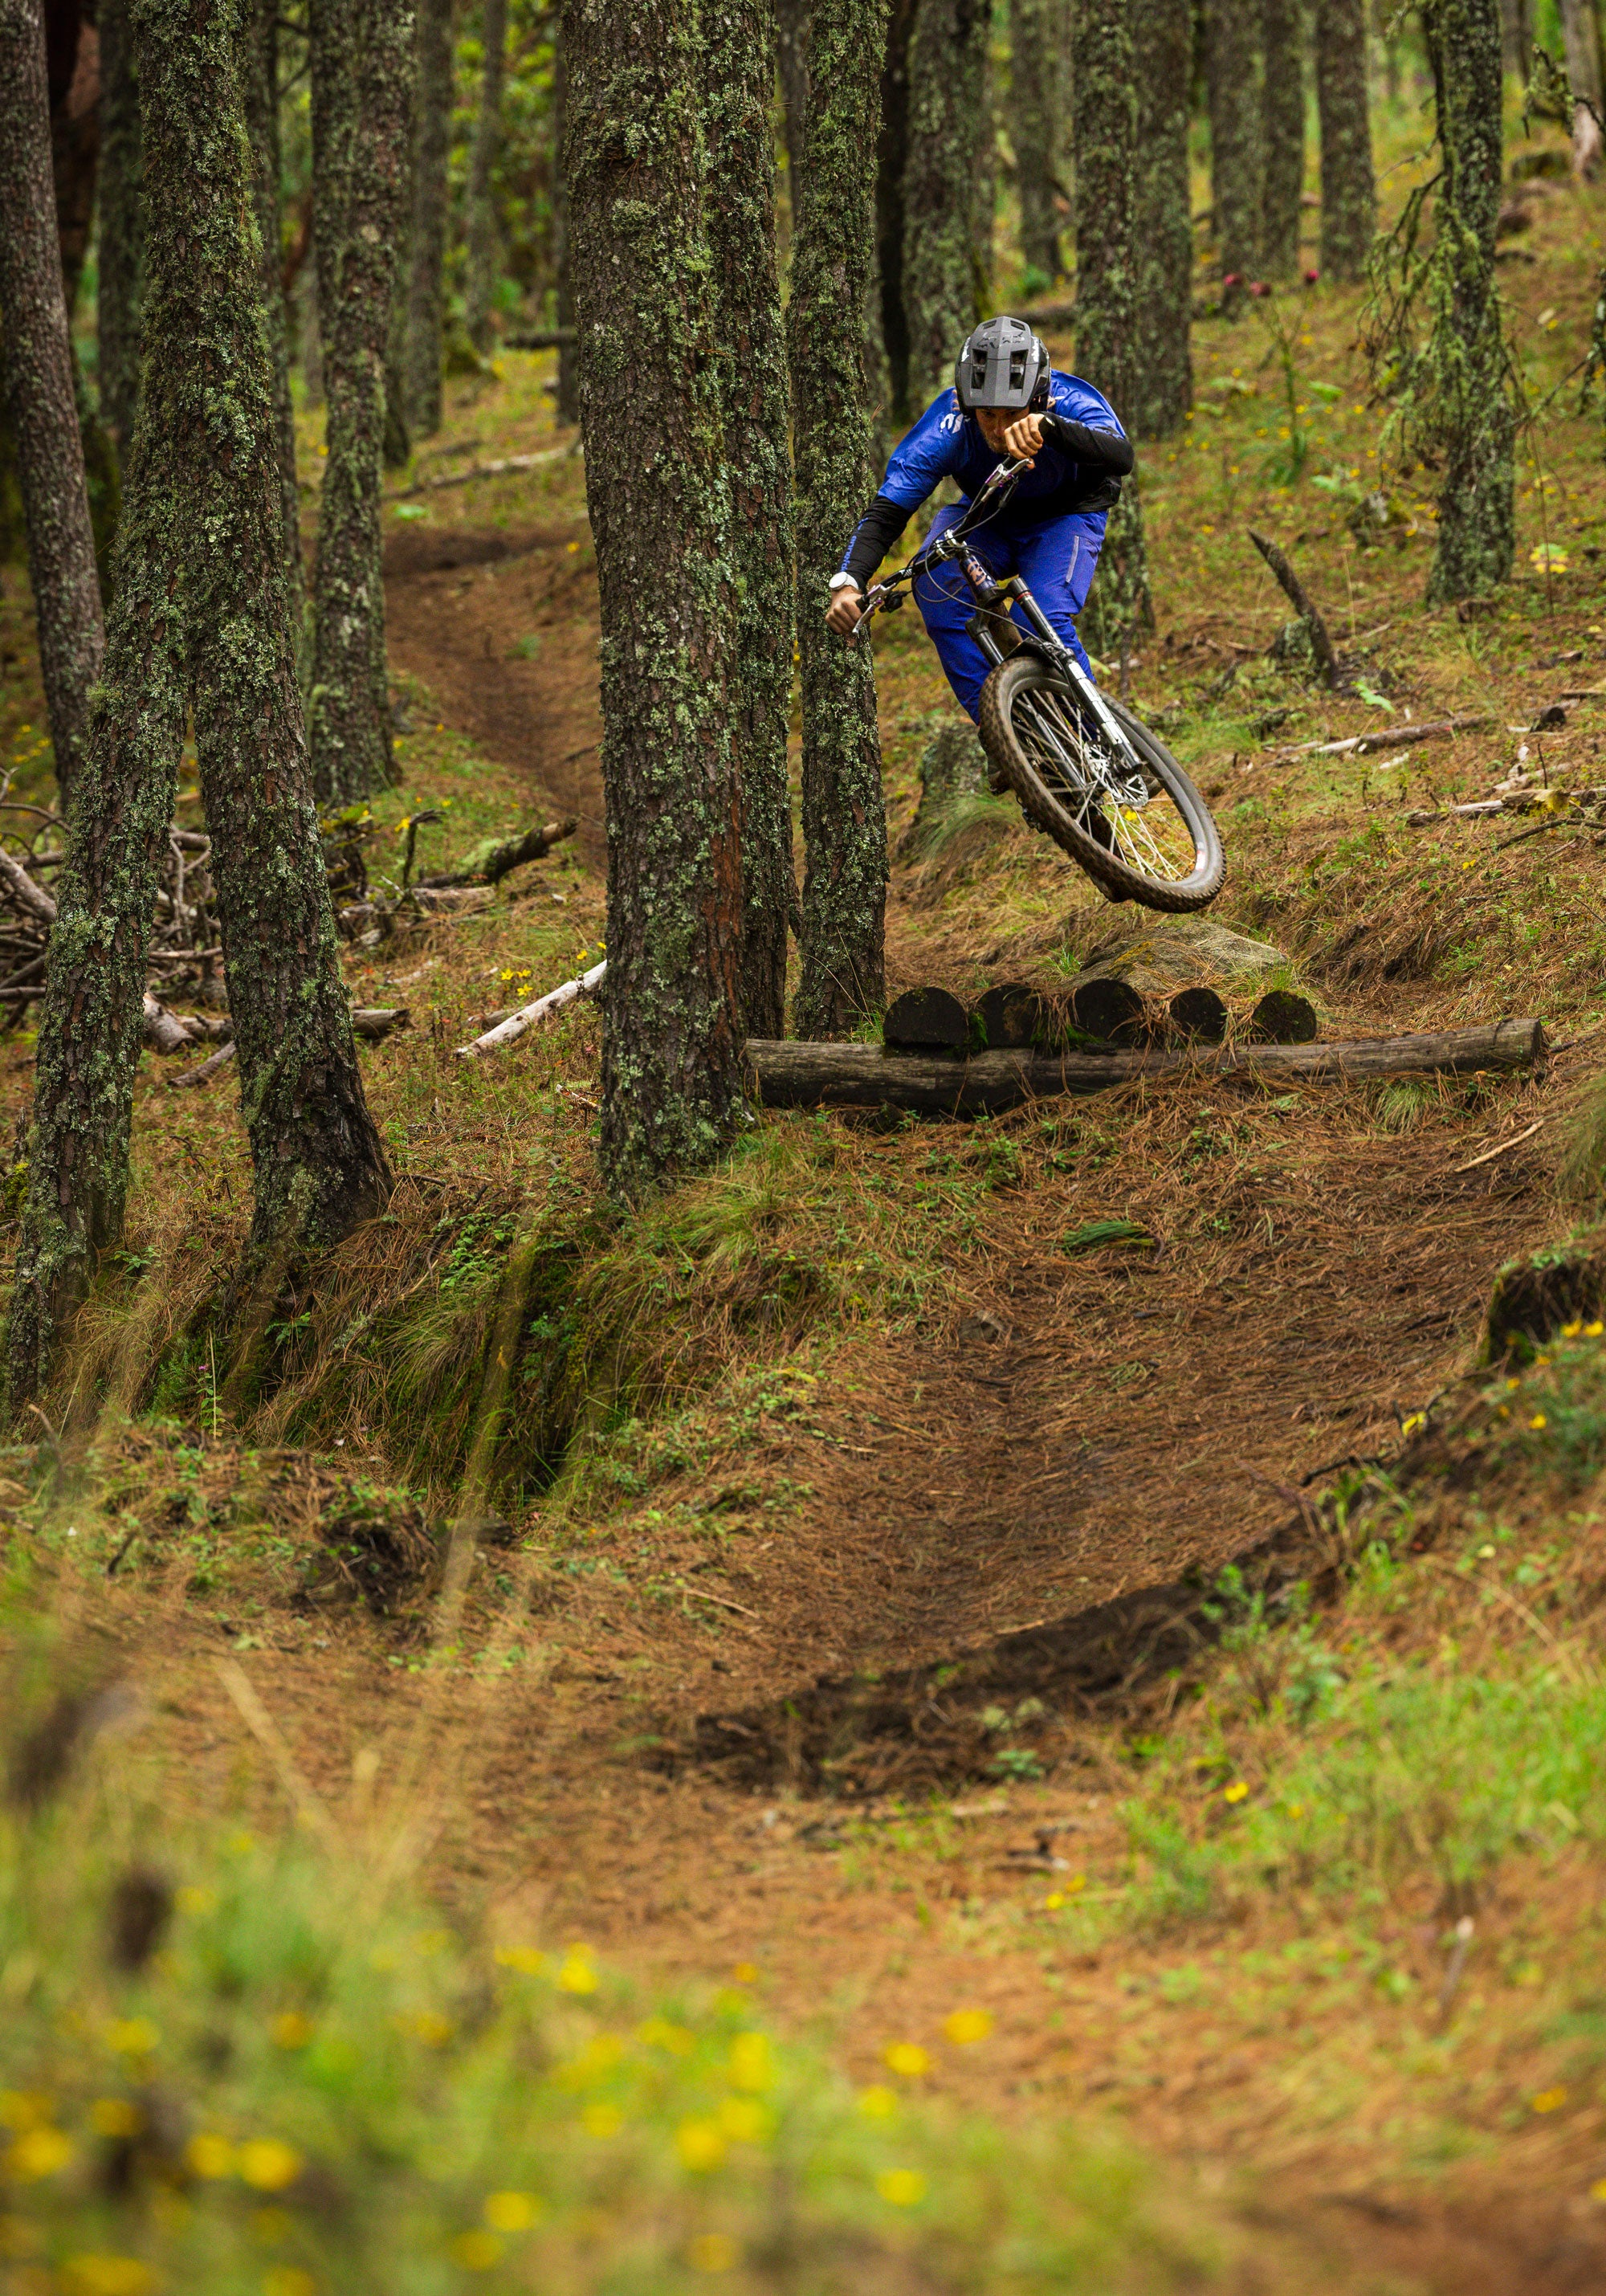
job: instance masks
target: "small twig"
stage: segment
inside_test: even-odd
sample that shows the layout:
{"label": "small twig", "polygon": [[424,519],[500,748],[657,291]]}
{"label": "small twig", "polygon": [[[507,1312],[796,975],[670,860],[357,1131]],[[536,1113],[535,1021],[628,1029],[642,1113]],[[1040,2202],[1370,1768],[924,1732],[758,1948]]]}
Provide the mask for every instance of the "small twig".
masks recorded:
{"label": "small twig", "polygon": [[1521,1132],[1454,1169],[1455,1175],[1463,1174],[1500,1158],[1519,1144],[1531,1137],[1542,1128],[1545,1119],[1541,1118]]}
{"label": "small twig", "polygon": [[1474,1935],[1474,1923],[1471,1915],[1463,1915],[1455,1923],[1454,1945],[1438,1997],[1438,2009],[1441,2019],[1447,2017],[1453,1998],[1461,1980]]}
{"label": "small twig", "polygon": [[684,1592],[694,1599],[706,1601],[749,1618],[758,1619],[760,1614],[730,1599],[706,1589],[691,1587],[683,1580],[681,1584]]}

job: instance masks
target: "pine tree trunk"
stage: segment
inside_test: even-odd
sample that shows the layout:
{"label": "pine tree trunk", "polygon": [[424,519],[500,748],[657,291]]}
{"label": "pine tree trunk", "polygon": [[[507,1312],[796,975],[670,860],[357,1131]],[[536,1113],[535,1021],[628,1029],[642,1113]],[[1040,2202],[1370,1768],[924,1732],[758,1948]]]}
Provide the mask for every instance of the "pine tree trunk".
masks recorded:
{"label": "pine tree trunk", "polygon": [[1364,278],[1374,234],[1376,201],[1369,117],[1364,0],[1317,0],[1315,53],[1321,144],[1321,228],[1320,266],[1326,278],[1341,284]]}
{"label": "pine tree trunk", "polygon": [[98,31],[92,9],[61,0],[45,0],[53,184],[66,307],[72,322],[94,223],[101,127],[101,95]]}
{"label": "pine tree trunk", "polygon": [[788,188],[794,217],[798,202],[799,176],[805,162],[810,94],[809,53],[810,41],[810,0],[777,0],[777,59],[782,97],[788,170]]}
{"label": "pine tree trunk", "polygon": [[[1073,54],[1076,181],[1076,351],[1077,372],[1107,397],[1123,422],[1130,412],[1141,351],[1136,334],[1135,231],[1137,100],[1132,24],[1134,0],[1103,0],[1103,5],[1078,10]],[[1110,513],[1086,626],[1101,651],[1118,653],[1141,627],[1152,627],[1144,535],[1135,473],[1123,481],[1120,497]]]}
{"label": "pine tree trunk", "polygon": [[743,1034],[767,1037],[784,1034],[788,915],[795,903],[787,762],[793,653],[793,597],[790,406],[774,248],[774,149],[770,120],[775,36],[774,0],[723,0],[704,16],[704,150],[718,157],[707,176],[706,215],[711,256],[725,468],[732,500],[732,550],[737,564],[734,758],[740,800],[742,886],[742,992]]}
{"label": "pine tree trunk", "polygon": [[978,316],[974,251],[979,200],[978,167],[987,110],[987,64],[991,17],[987,0],[921,0],[910,43],[908,143],[904,180],[903,292],[910,343],[908,395],[911,411],[920,411],[950,381],[955,354]]}
{"label": "pine tree trunk", "polygon": [[870,433],[854,348],[863,341],[873,217],[871,178],[863,157],[873,147],[880,98],[886,0],[815,0],[809,151],[794,240],[786,325],[794,416],[798,554],[798,628],[803,714],[803,821],[807,861],[802,907],[801,976],[794,1009],[796,1033],[810,1038],[848,1036],[883,1002],[886,834],[873,658],[863,638],[850,646],[824,627],[829,578],[874,486]]}
{"label": "pine tree trunk", "polygon": [[288,328],[283,281],[278,58],[280,0],[249,0],[243,35],[242,85],[247,128],[253,153],[252,189],[259,246],[259,275],[272,381],[276,452],[280,476],[283,546],[299,614],[304,583],[293,406],[291,389]]}
{"label": "pine tree trunk", "polygon": [[501,142],[507,24],[507,0],[483,0],[482,36],[484,46],[483,76],[466,192],[467,256],[465,287],[465,325],[471,341],[483,357],[491,349],[493,336],[491,312],[499,268],[500,250],[491,180]]}
{"label": "pine tree trunk", "polygon": [[1422,12],[1434,78],[1443,172],[1439,225],[1447,296],[1425,355],[1442,407],[1438,424],[1446,455],[1435,557],[1426,592],[1430,605],[1484,594],[1509,578],[1514,553],[1514,419],[1494,261],[1495,224],[1502,200],[1502,111],[1501,25],[1497,0],[1427,0]]}
{"label": "pine tree trunk", "polygon": [[1144,0],[1132,16],[1138,104],[1135,233],[1135,332],[1143,354],[1135,363],[1129,421],[1135,437],[1148,439],[1169,437],[1182,427],[1193,398],[1191,356],[1193,250],[1188,144],[1192,31],[1191,0]]}
{"label": "pine tree trunk", "polygon": [[1304,82],[1305,0],[1262,0],[1261,29],[1264,66],[1262,129],[1264,176],[1261,266],[1266,279],[1282,283],[1297,277],[1300,266],[1300,201],[1304,185],[1305,105]]}
{"label": "pine tree trunk", "polygon": [[385,422],[385,371],[406,160],[413,53],[411,0],[310,0],[309,29],[312,70],[315,215],[320,339],[328,430],[315,563],[311,741],[315,785],[321,802],[337,806],[361,800],[394,780],[388,696],[381,570],[381,479]]}
{"label": "pine tree trunk", "polygon": [[1571,132],[1573,174],[1580,180],[1593,180],[1599,171],[1602,148],[1602,103],[1601,43],[1597,0],[1558,0],[1569,84],[1575,102]]}
{"label": "pine tree trunk", "polygon": [[97,270],[97,365],[100,414],[115,443],[120,462],[126,463],[133,435],[139,374],[139,295],[143,227],[139,110],[127,0],[101,0],[98,16],[102,93],[101,151],[98,169]]}
{"label": "pine tree trunk", "polygon": [[1221,275],[1230,302],[1235,299],[1237,288],[1255,277],[1259,265],[1259,226],[1263,182],[1261,140],[1261,70],[1258,0],[1205,0],[1207,88],[1210,135],[1214,232]]}
{"label": "pine tree trunk", "polygon": [[[1050,286],[1062,275],[1056,156],[1058,122],[1064,98],[1066,61],[1061,41],[1062,11],[1056,0],[1010,0],[1011,78],[1008,118],[1020,209],[1020,240],[1023,265]],[[1185,108],[1185,88],[1180,92]]]}
{"label": "pine tree trunk", "polygon": [[707,1167],[729,1137],[742,1113],[740,976],[742,890],[733,734],[736,639],[729,603],[738,579],[725,476],[699,103],[701,73],[695,20],[682,0],[565,0],[570,258],[580,351],[580,414],[602,602],[602,767],[610,850],[601,1152],[605,1179],[615,1194],[635,1201],[671,1175]]}
{"label": "pine tree trunk", "polygon": [[[559,330],[572,330],[573,310],[569,256],[569,201],[566,171],[567,61],[561,21],[554,34],[553,76],[553,259],[556,287],[556,318]],[[561,342],[558,351],[555,402],[556,418],[561,424],[578,424],[579,418],[578,354],[573,340]]]}
{"label": "pine tree trunk", "polygon": [[[918,0],[890,0],[878,107],[874,222],[875,251],[865,296],[873,296],[875,309],[867,313],[866,342],[873,347],[866,381],[882,399],[886,412],[901,428],[910,418],[910,337],[904,291],[905,181],[908,156],[910,113],[909,53]],[[891,441],[883,441],[877,428],[878,457],[883,462]],[[800,206],[793,206],[794,237]]]}
{"label": "pine tree trunk", "polygon": [[1531,70],[1533,37],[1530,0],[1501,0],[1504,68],[1526,85]]}
{"label": "pine tree trunk", "polygon": [[442,353],[445,325],[444,272],[448,217],[447,168],[454,93],[453,0],[417,0],[415,127],[413,157],[413,192],[408,275],[406,367],[407,415],[412,433],[420,438],[437,435],[443,421]]}
{"label": "pine tree trunk", "polygon": [[82,761],[91,690],[101,670],[104,634],[63,283],[53,174],[44,39],[39,0],[0,0],[0,182],[4,187],[4,222],[0,233],[0,380],[13,439],[27,530],[41,672],[57,779],[65,801],[70,800]]}

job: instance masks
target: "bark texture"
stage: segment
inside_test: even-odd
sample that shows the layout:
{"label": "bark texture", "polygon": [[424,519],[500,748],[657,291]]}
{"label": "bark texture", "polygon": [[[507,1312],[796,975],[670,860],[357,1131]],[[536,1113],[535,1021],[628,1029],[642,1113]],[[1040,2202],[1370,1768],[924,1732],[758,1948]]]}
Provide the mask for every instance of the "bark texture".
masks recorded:
{"label": "bark texture", "polygon": [[1505,68],[1526,85],[1531,69],[1533,36],[1531,0],[1501,0],[1504,58]]}
{"label": "bark texture", "polygon": [[1494,259],[1496,219],[1502,201],[1502,103],[1501,24],[1497,0],[1427,0],[1422,13],[1434,81],[1442,162],[1433,330],[1426,353],[1437,405],[1436,428],[1446,456],[1436,550],[1426,595],[1431,604],[1483,594],[1509,578],[1514,553],[1514,415]]}
{"label": "bark texture", "polygon": [[42,677],[57,778],[65,800],[70,799],[81,765],[91,690],[101,669],[104,636],[57,226],[40,0],[0,0],[0,181],[4,186],[4,224],[0,232],[0,369],[24,510]]}
{"label": "bark texture", "polygon": [[1261,137],[1261,61],[1259,46],[1259,0],[1205,0],[1206,71],[1215,238],[1222,282],[1243,283],[1256,276],[1260,258],[1260,217],[1263,179]]}
{"label": "bark texture", "polygon": [[829,578],[874,485],[870,432],[853,348],[863,340],[872,228],[872,181],[863,161],[874,139],[887,17],[884,0],[817,0],[813,25],[813,107],[807,165],[795,231],[786,327],[793,396],[798,544],[798,620],[803,719],[803,823],[807,857],[802,910],[802,970],[793,1017],[798,1035],[823,1038],[849,1034],[883,1002],[886,832],[872,655],[863,640],[849,645],[825,629]]}
{"label": "bark texture", "polygon": [[788,920],[795,903],[787,767],[794,622],[789,391],[774,247],[774,166],[769,100],[774,76],[774,0],[722,0],[704,18],[704,145],[713,160],[707,180],[707,226],[711,256],[725,468],[733,515],[732,547],[738,571],[733,739],[740,811],[742,885],[742,1011],[747,1034],[783,1035]]}
{"label": "bark texture", "polygon": [[[876,140],[874,254],[866,287],[866,381],[880,460],[891,447],[875,410],[903,425],[910,414],[910,336],[904,294],[905,182],[909,140],[909,53],[918,0],[889,0],[881,71]],[[794,236],[801,204],[794,200]]]}
{"label": "bark texture", "polygon": [[[1321,147],[1321,270],[1332,281],[1349,283],[1364,277],[1374,233],[1376,201],[1368,105],[1365,0],[1318,0],[1315,51]],[[1490,12],[1495,15],[1498,39],[1497,0],[1489,0]]]}
{"label": "bark texture", "polygon": [[280,477],[282,542],[299,609],[303,578],[293,408],[290,380],[289,336],[283,276],[278,50],[280,0],[250,0],[245,20],[241,78],[246,123],[252,152],[252,194],[258,242],[258,266],[273,396],[275,447]]}
{"label": "bark texture", "polygon": [[1135,438],[1162,439],[1180,430],[1192,401],[1191,352],[1193,249],[1188,144],[1192,29],[1190,0],[1144,0],[1133,15],[1133,31],[1138,112],[1134,251],[1136,338],[1143,348],[1133,379],[1129,422]]}
{"label": "bark texture", "polygon": [[684,0],[565,0],[571,270],[578,337],[580,413],[602,603],[602,767],[609,839],[608,961],[603,1004],[602,1160],[610,1188],[635,1201],[670,1176],[707,1166],[741,1119],[739,999],[742,896],[733,729],[736,632],[727,602],[738,581],[725,473],[704,186],[698,23]]}
{"label": "bark texture", "polygon": [[93,12],[71,0],[47,0],[45,17],[53,180],[66,303],[70,316],[74,313],[93,226],[100,141],[101,103],[99,37]]}
{"label": "bark texture", "polygon": [[311,738],[315,783],[320,800],[335,806],[360,800],[394,779],[388,697],[381,554],[381,478],[385,425],[386,365],[410,128],[413,31],[412,0],[310,0],[309,26],[312,68],[315,217],[320,340],[328,443],[320,508],[315,573]]}
{"label": "bark texture", "polygon": [[[980,161],[984,138],[991,136],[987,63],[992,15],[987,0],[921,0],[910,42],[908,136],[903,188],[903,295],[909,337],[908,405],[915,414],[948,383],[959,346],[975,322],[983,287],[978,273],[977,250],[984,195]],[[816,26],[815,78],[824,101]]]}
{"label": "bark texture", "polygon": [[1558,0],[1569,79],[1575,102],[1571,129],[1573,173],[1581,180],[1593,180],[1599,172],[1602,149],[1602,83],[1600,29],[1596,0]]}
{"label": "bark texture", "polygon": [[483,0],[482,31],[484,55],[480,94],[466,192],[467,224],[467,258],[465,284],[465,324],[471,341],[482,356],[488,352],[493,341],[492,309],[499,264],[500,249],[492,193],[492,176],[501,143],[507,26],[507,0]]}
{"label": "bark texture", "polygon": [[126,461],[132,439],[138,390],[140,278],[143,260],[143,207],[139,106],[127,0],[101,0],[98,20],[102,95],[101,150],[98,170],[97,323],[99,410],[122,461]]}
{"label": "bark texture", "polygon": [[1262,125],[1264,163],[1260,267],[1266,279],[1281,282],[1295,278],[1300,265],[1300,201],[1304,180],[1305,114],[1303,58],[1305,34],[1305,0],[1261,0],[1261,34],[1264,65]]}
{"label": "bark texture", "polygon": [[52,939],[39,1033],[29,1181],[8,1349],[13,1408],[47,1378],[71,1310],[123,1230],[133,1072],[143,1033],[145,952],[186,716],[193,709],[255,1176],[254,1251],[260,1253],[292,1230],[312,1242],[331,1242],[385,1201],[390,1175],[363,1098],[312,804],[296,668],[270,368],[260,318],[258,252],[250,218],[250,158],[238,98],[240,11],[220,4],[198,20],[187,0],[133,0],[149,198],[145,374],[122,530],[112,622]]}
{"label": "bark texture", "polygon": [[[1137,115],[1131,0],[1105,0],[1105,4],[1078,11],[1073,59],[1075,129],[1077,247],[1076,351],[1077,372],[1105,394],[1124,422],[1129,417],[1140,352],[1136,333],[1135,214]],[[1153,627],[1136,472],[1123,481],[1119,500],[1110,512],[1088,611],[1090,633],[1101,651],[1117,652],[1139,627]]]}
{"label": "bark texture", "polygon": [[[567,53],[560,22],[553,42],[552,128],[553,137],[553,259],[555,285],[556,320],[560,330],[573,330],[573,304],[569,258],[569,202],[565,159],[568,94]],[[575,424],[579,421],[578,356],[572,339],[559,344],[554,410],[560,423]]]}
{"label": "bark texture", "polygon": [[[1064,102],[1067,62],[1064,42],[1064,12],[1060,0],[1010,0],[1011,75],[1008,117],[1020,209],[1020,251],[1025,266],[1052,285],[1064,271],[1060,249],[1061,190],[1058,167],[1061,116]],[[1185,106],[1185,87],[1176,92]]]}
{"label": "bark texture", "polygon": [[447,168],[454,92],[453,0],[417,0],[415,98],[406,316],[406,381],[408,422],[415,437],[437,435],[443,419],[442,360],[445,322],[444,270],[448,218]]}

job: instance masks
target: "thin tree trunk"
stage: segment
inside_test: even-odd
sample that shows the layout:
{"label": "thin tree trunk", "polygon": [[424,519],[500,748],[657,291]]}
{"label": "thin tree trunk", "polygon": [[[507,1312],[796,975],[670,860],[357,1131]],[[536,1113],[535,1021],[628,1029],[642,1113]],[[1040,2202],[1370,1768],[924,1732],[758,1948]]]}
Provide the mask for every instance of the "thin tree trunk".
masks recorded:
{"label": "thin tree trunk", "polygon": [[[905,181],[909,146],[909,53],[918,0],[890,0],[878,107],[874,222],[875,254],[865,295],[874,294],[876,310],[867,316],[866,342],[873,347],[867,380],[884,400],[886,410],[901,425],[909,416],[910,338],[904,291]],[[794,240],[801,201],[793,209]],[[878,449],[885,445],[877,429]]]}
{"label": "thin tree trunk", "polygon": [[97,289],[97,371],[100,414],[125,464],[131,444],[138,392],[140,277],[143,258],[143,214],[139,109],[127,0],[101,0],[98,20],[102,93],[101,153],[98,170]]}
{"label": "thin tree trunk", "polygon": [[1526,85],[1531,70],[1532,55],[1532,20],[1530,0],[1501,0],[1504,62],[1505,69]]}
{"label": "thin tree trunk", "polygon": [[482,32],[484,56],[480,96],[466,191],[467,253],[465,288],[465,329],[476,350],[483,356],[490,350],[493,340],[491,311],[499,267],[500,250],[491,179],[501,144],[507,23],[507,0],[483,0]]}
{"label": "thin tree trunk", "polygon": [[[1015,163],[1015,178],[1019,201],[1020,252],[1025,267],[1050,286],[1062,275],[1055,142],[1064,92],[1066,59],[1061,46],[1062,11],[1057,0],[1010,0],[1011,76],[1008,121]],[[1185,108],[1185,87],[1179,93]]]}
{"label": "thin tree trunk", "polygon": [[908,146],[903,184],[903,298],[910,337],[908,397],[911,411],[922,410],[949,381],[956,352],[977,316],[974,249],[978,201],[978,163],[987,109],[987,63],[991,20],[988,0],[921,0],[909,49]]}
{"label": "thin tree trunk", "polygon": [[1434,77],[1443,176],[1438,236],[1443,244],[1447,295],[1425,355],[1442,405],[1439,426],[1446,454],[1435,557],[1426,589],[1430,605],[1487,593],[1509,578],[1514,554],[1514,418],[1494,260],[1495,224],[1502,200],[1502,111],[1501,25],[1497,0],[1425,0],[1422,17]]}
{"label": "thin tree trunk", "polygon": [[1364,0],[1317,0],[1315,53],[1321,144],[1321,270],[1329,279],[1342,284],[1364,278],[1374,234],[1376,201],[1369,117]]}
{"label": "thin tree trunk", "polygon": [[53,181],[66,306],[71,321],[91,238],[100,146],[101,89],[98,29],[90,9],[46,0],[45,19]]}
{"label": "thin tree trunk", "polygon": [[[1119,418],[1127,419],[1135,392],[1137,365],[1135,233],[1137,102],[1132,26],[1133,0],[1103,0],[1103,5],[1078,10],[1073,58],[1075,120],[1077,250],[1076,352],[1078,373],[1108,398]],[[1135,473],[1121,482],[1120,498],[1110,511],[1089,608],[1090,626],[1101,651],[1118,652],[1139,628],[1153,627],[1144,534]]]}
{"label": "thin tree trunk", "polygon": [[1262,0],[1261,29],[1264,66],[1262,127],[1264,179],[1261,265],[1266,278],[1281,283],[1295,278],[1300,266],[1300,204],[1304,184],[1305,103],[1303,70],[1305,36],[1305,0]]}
{"label": "thin tree trunk", "polygon": [[800,173],[805,163],[810,94],[810,0],[777,0],[777,62],[782,94],[789,196],[795,218]]}
{"label": "thin tree trunk", "polygon": [[1205,0],[1207,88],[1210,135],[1214,232],[1221,275],[1231,302],[1239,286],[1255,277],[1259,261],[1262,176],[1258,0]]}
{"label": "thin tree trunk", "polygon": [[[552,130],[553,139],[553,258],[555,283],[556,318],[559,330],[573,330],[573,308],[569,254],[569,200],[566,169],[566,123],[568,102],[568,78],[566,52],[561,20],[553,34]],[[572,339],[559,343],[554,410],[560,424],[578,424],[579,417],[578,356]]]}
{"label": "thin tree trunk", "polygon": [[57,778],[65,802],[70,800],[82,762],[92,688],[101,670],[104,634],[62,275],[53,173],[42,18],[38,0],[0,0],[0,182],[4,184],[5,220],[0,234],[0,378],[13,438],[27,529],[41,671]]}
{"label": "thin tree trunk", "polygon": [[1602,148],[1602,102],[1601,45],[1597,0],[1558,0],[1569,77],[1575,102],[1571,133],[1573,173],[1579,180],[1593,180],[1599,170]]}
{"label": "thin tree trunk", "polygon": [[884,0],[816,0],[813,36],[813,97],[808,162],[794,242],[786,328],[793,396],[798,537],[798,626],[803,718],[803,823],[807,862],[802,906],[802,972],[793,1014],[798,1035],[817,1038],[848,1035],[883,1002],[886,832],[872,651],[862,640],[850,645],[825,628],[829,577],[874,484],[861,380],[852,352],[862,340],[873,218],[871,177],[862,160],[874,136],[886,20]]}
{"label": "thin tree trunk", "polygon": [[259,272],[273,397],[275,446],[280,477],[282,538],[299,619],[304,583],[293,406],[290,379],[288,327],[283,277],[278,53],[280,0],[250,0],[243,32],[242,82],[246,123],[253,153],[252,192],[259,247]]}
{"label": "thin tree trunk", "polygon": [[1181,429],[1192,402],[1191,353],[1193,248],[1188,145],[1192,27],[1190,0],[1145,0],[1132,17],[1138,102],[1135,234],[1135,332],[1143,354],[1135,364],[1129,425],[1139,439],[1163,439]]}
{"label": "thin tree trunk", "polygon": [[723,0],[704,16],[705,149],[718,159],[707,176],[707,224],[711,256],[725,471],[732,497],[732,545],[737,566],[734,739],[742,873],[742,1005],[745,1033],[781,1036],[784,1029],[788,916],[795,904],[787,751],[791,709],[794,618],[789,397],[774,246],[774,148],[770,119],[775,35],[774,0]]}
{"label": "thin tree trunk", "polygon": [[742,1099],[739,1015],[742,896],[733,729],[736,635],[728,601],[738,578],[725,475],[699,102],[701,66],[695,20],[682,0],[565,0],[561,34],[567,49],[570,258],[580,349],[580,414],[602,601],[602,771],[609,834],[608,974],[603,1002],[602,1161],[610,1189],[635,1201],[671,1175],[707,1167],[739,1123]]}
{"label": "thin tree trunk", "polygon": [[448,223],[447,169],[454,92],[453,0],[417,0],[417,78],[406,333],[406,403],[410,429],[419,438],[437,435],[443,421],[442,357],[445,324],[444,269]]}
{"label": "thin tree trunk", "polygon": [[406,181],[413,50],[411,0],[311,0],[309,16],[319,328],[328,430],[315,565],[311,738],[315,785],[321,801],[340,806],[362,800],[395,779],[388,701],[381,549],[381,476],[385,421],[385,372],[398,233]]}

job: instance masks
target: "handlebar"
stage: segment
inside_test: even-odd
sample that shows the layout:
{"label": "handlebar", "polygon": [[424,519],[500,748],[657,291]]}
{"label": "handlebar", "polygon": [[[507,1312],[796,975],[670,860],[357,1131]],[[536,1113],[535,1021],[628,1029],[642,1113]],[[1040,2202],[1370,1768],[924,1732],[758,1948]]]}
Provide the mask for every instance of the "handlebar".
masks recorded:
{"label": "handlebar", "polygon": [[[933,545],[923,545],[904,566],[864,594],[864,607],[847,638],[850,644],[876,613],[897,603],[899,592],[930,563],[939,563],[963,554],[967,537],[978,527],[1000,512],[1019,479],[1032,464],[1025,458],[999,463],[977,491],[963,517]],[[986,518],[978,515],[986,505]]]}

